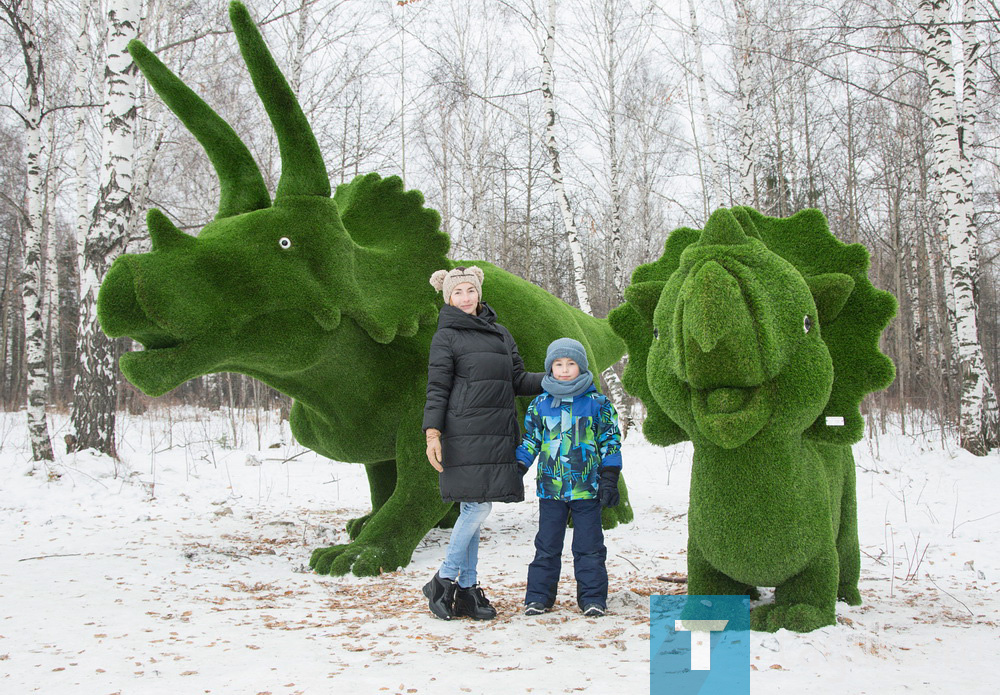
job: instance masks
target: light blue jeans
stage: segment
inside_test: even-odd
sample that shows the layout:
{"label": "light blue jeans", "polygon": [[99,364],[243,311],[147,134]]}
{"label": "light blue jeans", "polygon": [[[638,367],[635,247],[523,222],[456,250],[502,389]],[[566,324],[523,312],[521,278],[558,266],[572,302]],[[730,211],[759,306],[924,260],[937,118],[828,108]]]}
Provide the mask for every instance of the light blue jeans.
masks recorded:
{"label": "light blue jeans", "polygon": [[492,510],[492,502],[472,503],[460,502],[460,514],[452,530],[446,558],[440,568],[439,575],[443,578],[457,580],[460,588],[468,588],[477,584],[477,572],[478,550],[481,526]]}

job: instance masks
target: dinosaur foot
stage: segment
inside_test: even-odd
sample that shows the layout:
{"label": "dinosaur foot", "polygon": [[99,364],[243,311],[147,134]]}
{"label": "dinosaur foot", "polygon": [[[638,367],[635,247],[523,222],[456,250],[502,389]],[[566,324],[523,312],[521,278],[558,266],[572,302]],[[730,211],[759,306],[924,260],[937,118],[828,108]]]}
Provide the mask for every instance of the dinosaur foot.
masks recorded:
{"label": "dinosaur foot", "polygon": [[838,600],[843,601],[849,605],[856,606],[862,604],[862,599],[858,589],[856,586],[840,586],[838,589],[837,596]]}
{"label": "dinosaur foot", "polygon": [[[620,524],[630,523],[634,517],[630,504],[623,500],[616,507],[602,508],[601,513],[602,529],[606,530],[614,528]],[[567,528],[574,528],[574,524],[572,512],[568,514]]]}
{"label": "dinosaur foot", "polygon": [[341,576],[351,572],[357,576],[376,576],[384,572],[390,572],[407,565],[410,557],[399,549],[387,544],[381,544],[368,541],[355,541],[349,544],[318,548],[314,550],[310,559],[310,566],[316,573]]}
{"label": "dinosaur foot", "polygon": [[617,525],[630,523],[634,517],[632,508],[627,500],[622,499],[620,503],[614,507],[606,508],[602,510],[602,529],[608,529],[615,528]]}
{"label": "dinosaur foot", "polygon": [[797,632],[807,632],[836,623],[834,609],[824,610],[808,604],[779,605],[773,604],[767,604],[755,608],[750,615],[752,627],[756,631],[775,632],[783,628]]}
{"label": "dinosaur foot", "polygon": [[352,540],[356,539],[367,521],[374,515],[374,511],[360,517],[349,520],[346,525],[346,529],[349,537]]}
{"label": "dinosaur foot", "polygon": [[[750,629],[750,617],[752,613],[748,615],[745,600],[737,602],[729,600],[733,595],[718,595],[725,600],[721,602],[713,601],[713,595],[706,595],[696,596],[697,601],[689,597],[684,603],[679,616],[681,621],[726,620],[725,630],[732,631],[742,631]],[[704,629],[693,625],[689,625],[688,629]]]}

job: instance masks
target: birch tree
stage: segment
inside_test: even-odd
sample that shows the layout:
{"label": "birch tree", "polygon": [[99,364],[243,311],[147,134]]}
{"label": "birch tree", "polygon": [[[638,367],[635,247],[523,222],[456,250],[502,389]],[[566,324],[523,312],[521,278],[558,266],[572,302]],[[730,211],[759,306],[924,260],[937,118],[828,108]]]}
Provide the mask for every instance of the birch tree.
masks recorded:
{"label": "birch tree", "polygon": [[61,382],[61,359],[59,335],[59,275],[57,259],[58,236],[57,231],[57,201],[58,185],[56,179],[58,164],[55,160],[54,152],[57,138],[55,127],[55,118],[50,118],[50,126],[48,169],[45,176],[44,215],[43,223],[45,256],[43,266],[43,278],[44,298],[42,303],[43,323],[49,366],[49,401],[58,401]]}
{"label": "birch tree", "polygon": [[736,46],[737,90],[740,102],[739,131],[739,200],[735,201],[742,205],[756,206],[755,159],[755,145],[753,117],[752,73],[753,67],[752,26],[750,10],[745,0],[735,0],[737,16],[737,42]]}
{"label": "birch tree", "polygon": [[648,61],[640,65],[631,77],[625,90],[629,97],[623,106],[628,140],[633,144],[628,154],[626,170],[630,172],[630,186],[634,193],[633,223],[638,234],[628,234],[633,247],[632,262],[636,264],[645,263],[661,254],[665,226],[663,190],[668,187],[664,177],[679,169],[679,154],[672,151],[669,143],[680,139],[675,132],[670,112],[675,89]]}
{"label": "birch tree", "polygon": [[615,294],[614,303],[622,301],[624,280],[622,230],[622,178],[619,139],[620,124],[619,99],[621,60],[619,34],[623,16],[623,9],[619,0],[604,0],[600,8],[600,55],[601,67],[605,81],[607,142],[607,164],[609,172],[611,215],[610,241],[612,286]]}
{"label": "birch tree", "polygon": [[600,171],[595,177],[607,187],[608,206],[598,205],[607,209],[605,234],[607,252],[602,259],[609,264],[604,275],[611,281],[601,286],[611,307],[620,303],[630,268],[625,265],[625,240],[623,234],[629,212],[626,207],[628,177],[624,167],[627,152],[634,145],[627,139],[625,115],[630,97],[627,86],[642,65],[651,37],[650,27],[651,7],[635,8],[630,0],[592,0],[579,6],[571,26],[576,35],[569,38],[566,52],[583,94],[570,103],[570,118],[576,118],[587,132],[592,132],[602,155]]}
{"label": "birch tree", "polygon": [[718,149],[716,143],[714,115],[709,101],[703,57],[703,45],[694,0],[688,0],[690,31],[694,53],[694,77],[697,84],[700,107],[706,142],[705,169],[703,187],[708,213],[724,203],[725,197],[718,171],[719,165]]}
{"label": "birch tree", "polygon": [[76,181],[75,243],[79,275],[82,270],[82,262],[86,237],[90,221],[87,190],[89,177],[87,154],[87,125],[89,109],[86,105],[90,100],[91,49],[90,44],[90,22],[91,0],[79,0],[77,35],[75,46],[75,66],[74,99],[76,106],[74,116],[74,149]]}
{"label": "birch tree", "polygon": [[301,90],[302,71],[305,58],[306,41],[309,31],[309,15],[308,8],[309,0],[300,0],[298,11],[298,23],[294,39],[294,49],[291,73],[289,77],[289,84],[294,94],[299,94]]}
{"label": "birch tree", "polygon": [[45,251],[43,247],[42,220],[44,200],[42,162],[44,158],[44,144],[42,131],[44,70],[43,58],[34,29],[35,17],[31,0],[4,0],[0,5],[4,21],[13,31],[20,47],[26,69],[25,88],[26,113],[19,114],[24,122],[26,133],[27,185],[27,219],[24,225],[24,258],[21,278],[25,331],[25,347],[27,366],[27,422],[34,461],[52,461],[54,457],[45,414],[47,382],[46,348],[42,312],[42,261]]}
{"label": "birch tree", "polygon": [[[950,264],[950,288],[954,298],[955,320],[953,327],[956,336],[961,370],[961,396],[959,429],[961,446],[975,455],[984,455],[997,443],[999,415],[996,396],[987,372],[978,330],[979,311],[976,285],[979,268],[979,238],[974,219],[972,169],[966,152],[967,142],[973,135],[962,127],[974,117],[975,81],[966,82],[961,99],[963,110],[960,114],[951,28],[952,6],[950,0],[920,0],[919,5],[924,36],[924,61],[929,90],[928,111],[933,130],[932,141],[937,182],[940,193],[942,232],[947,241]],[[972,52],[966,55],[966,62],[975,57],[976,47],[962,46]]]}
{"label": "birch tree", "polygon": [[[560,210],[571,254],[575,289],[579,308],[587,314],[593,314],[585,279],[585,270],[582,246],[566,189],[556,137],[557,112],[555,103],[553,58],[555,49],[556,15],[556,0],[547,0],[547,16],[544,26],[545,37],[542,46],[542,93],[546,123],[544,139],[550,166],[550,177]],[[625,393],[620,381],[612,367],[608,367],[602,374],[618,411],[623,431],[627,430],[628,422],[622,405],[625,401]]]}
{"label": "birch tree", "polygon": [[136,110],[136,68],[126,49],[128,42],[137,36],[140,7],[139,0],[108,0],[106,12],[107,30],[106,39],[105,100],[102,116],[102,157],[98,197],[84,247],[80,280],[79,366],[75,383],[72,417],[77,449],[92,448],[117,458],[114,438],[117,379],[114,343],[99,330],[96,315],[96,299],[100,283],[111,263],[125,248],[132,211],[132,199]]}
{"label": "birch tree", "polygon": [[968,225],[977,230],[975,216],[973,154],[976,149],[976,130],[978,110],[978,79],[977,75],[981,45],[976,32],[977,20],[976,0],[959,0],[962,20],[959,27],[962,51],[963,77],[963,88],[960,103],[959,131],[961,135],[960,146],[960,154],[965,170],[965,175],[968,186]]}
{"label": "birch tree", "polygon": [[13,320],[15,314],[13,296],[15,268],[13,267],[15,260],[14,248],[17,241],[16,231],[21,227],[21,219],[20,210],[9,213],[5,209],[0,217],[0,240],[4,241],[2,249],[3,271],[0,281],[0,364],[3,368],[0,372],[0,406],[9,407],[13,405],[8,385],[14,382],[19,371],[17,363],[11,356],[14,351],[10,349],[16,330],[17,321]]}

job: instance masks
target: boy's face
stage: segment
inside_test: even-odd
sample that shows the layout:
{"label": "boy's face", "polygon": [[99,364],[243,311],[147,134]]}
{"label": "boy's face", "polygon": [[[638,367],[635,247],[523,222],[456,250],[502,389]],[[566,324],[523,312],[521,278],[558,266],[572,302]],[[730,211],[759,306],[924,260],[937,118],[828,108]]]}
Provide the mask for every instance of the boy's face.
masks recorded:
{"label": "boy's face", "polygon": [[580,370],[579,365],[573,360],[569,358],[557,358],[552,362],[551,369],[553,377],[558,380],[567,381],[571,381],[580,375]]}

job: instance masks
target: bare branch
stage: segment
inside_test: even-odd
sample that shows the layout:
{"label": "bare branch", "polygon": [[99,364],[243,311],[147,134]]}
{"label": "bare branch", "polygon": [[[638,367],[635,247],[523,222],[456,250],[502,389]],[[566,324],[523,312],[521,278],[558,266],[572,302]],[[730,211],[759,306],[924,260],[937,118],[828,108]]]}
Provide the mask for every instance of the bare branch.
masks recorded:
{"label": "bare branch", "polygon": [[[199,41],[204,38],[211,36],[217,36],[231,34],[232,28],[222,29],[208,30],[158,47],[153,50],[154,53],[161,54],[174,48]],[[257,22],[257,26],[261,27],[298,13],[302,10],[316,4],[319,0],[308,0],[296,8],[262,20]]]}

